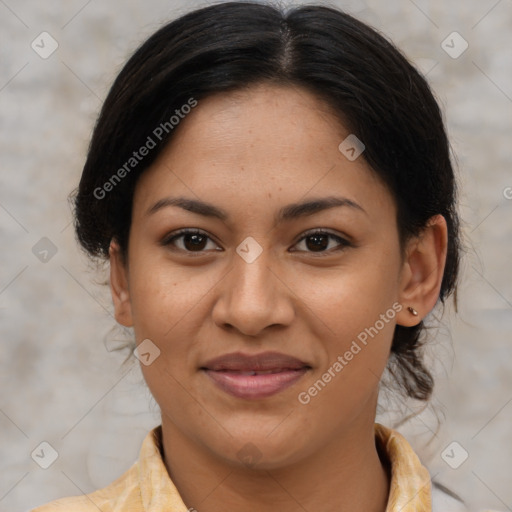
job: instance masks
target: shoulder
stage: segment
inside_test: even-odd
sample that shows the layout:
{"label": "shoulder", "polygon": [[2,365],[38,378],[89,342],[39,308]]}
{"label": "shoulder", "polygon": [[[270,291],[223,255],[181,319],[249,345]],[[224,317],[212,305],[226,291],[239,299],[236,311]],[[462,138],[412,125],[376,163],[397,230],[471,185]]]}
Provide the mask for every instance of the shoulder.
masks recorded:
{"label": "shoulder", "polygon": [[140,495],[138,483],[138,473],[137,462],[135,462],[123,475],[107,486],[91,493],[74,496],[64,497],[37,507],[26,512],[98,512],[99,509],[103,512],[121,512],[119,506],[122,504],[124,511],[126,506],[134,506],[136,511],[140,501]]}
{"label": "shoulder", "polygon": [[106,487],[90,493],[77,496],[70,496],[53,501],[33,509],[28,512],[116,512],[145,510],[148,506],[174,495],[174,488],[170,480],[161,457],[160,447],[161,426],[157,426],[147,434],[141,446],[138,458],[126,472]]}

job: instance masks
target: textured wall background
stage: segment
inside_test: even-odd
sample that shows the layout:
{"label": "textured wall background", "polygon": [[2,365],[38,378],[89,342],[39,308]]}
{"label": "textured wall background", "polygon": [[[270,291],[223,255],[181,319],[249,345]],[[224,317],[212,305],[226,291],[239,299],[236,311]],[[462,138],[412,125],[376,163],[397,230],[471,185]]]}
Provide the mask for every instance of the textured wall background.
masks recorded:
{"label": "textured wall background", "polygon": [[[89,492],[111,482],[133,463],[146,432],[159,423],[158,409],[144,385],[137,364],[121,368],[123,356],[113,351],[120,337],[109,329],[114,325],[109,291],[94,282],[99,280],[75,245],[66,195],[77,185],[90,133],[101,102],[121,65],[138,44],[163,23],[205,2],[152,0],[68,1],[0,0],[0,99],[1,147],[0,230],[1,236],[0,267],[1,370],[0,375],[0,511],[22,511],[59,497]],[[383,31],[426,73],[442,105],[460,170],[461,208],[468,250],[464,263],[458,316],[448,307],[439,330],[432,332],[431,353],[438,377],[434,406],[443,423],[437,432],[434,412],[428,410],[401,427],[437,479],[463,496],[476,509],[485,507],[512,511],[512,385],[510,332],[512,325],[512,192],[511,153],[512,111],[512,0],[471,0],[447,2],[439,0],[331,1]],[[58,459],[47,469],[40,468],[30,455],[45,440],[58,452]],[[456,467],[468,452],[468,459],[455,470],[440,455],[453,442],[446,459]],[[55,43],[41,32],[47,31],[59,46],[51,56],[46,55]],[[378,419],[389,424],[394,418],[389,412]],[[411,412],[413,405],[401,405],[401,411]]]}

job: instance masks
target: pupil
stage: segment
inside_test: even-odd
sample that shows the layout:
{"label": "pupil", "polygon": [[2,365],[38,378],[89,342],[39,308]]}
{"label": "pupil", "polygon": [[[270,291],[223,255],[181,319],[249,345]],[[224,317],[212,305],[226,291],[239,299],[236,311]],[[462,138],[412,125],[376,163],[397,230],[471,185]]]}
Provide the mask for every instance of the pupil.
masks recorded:
{"label": "pupil", "polygon": [[[328,237],[325,235],[310,235],[306,240],[306,244],[308,248],[313,250],[324,249],[328,246]],[[309,244],[310,240],[314,240],[314,244]]]}
{"label": "pupil", "polygon": [[184,240],[184,244],[187,249],[200,249],[204,248],[205,237],[203,235],[197,234],[186,234]]}

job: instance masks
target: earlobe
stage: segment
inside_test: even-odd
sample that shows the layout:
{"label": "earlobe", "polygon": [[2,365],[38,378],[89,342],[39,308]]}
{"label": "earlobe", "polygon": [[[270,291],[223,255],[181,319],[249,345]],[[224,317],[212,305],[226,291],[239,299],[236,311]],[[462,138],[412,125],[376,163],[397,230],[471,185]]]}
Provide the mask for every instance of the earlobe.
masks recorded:
{"label": "earlobe", "polygon": [[432,217],[420,235],[409,242],[403,267],[400,285],[400,303],[404,306],[397,318],[397,324],[404,326],[415,326],[434,308],[439,296],[445,267],[448,243],[447,225],[445,219],[441,214]]}
{"label": "earlobe", "polygon": [[128,271],[122,257],[121,250],[118,243],[112,239],[109,249],[110,269],[110,286],[112,298],[114,306],[115,316],[117,322],[126,327],[132,327],[133,325],[130,296],[128,284]]}

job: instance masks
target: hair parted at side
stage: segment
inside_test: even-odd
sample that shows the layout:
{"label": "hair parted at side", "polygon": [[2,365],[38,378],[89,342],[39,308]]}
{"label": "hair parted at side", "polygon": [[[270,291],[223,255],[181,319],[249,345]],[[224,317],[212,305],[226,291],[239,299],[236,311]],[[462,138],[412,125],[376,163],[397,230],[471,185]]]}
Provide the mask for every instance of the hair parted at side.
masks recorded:
{"label": "hair parted at side", "polygon": [[[397,224],[402,248],[409,237],[420,234],[434,214],[444,215],[448,228],[448,253],[439,299],[442,303],[455,290],[458,275],[460,243],[459,222],[456,210],[456,186],[448,142],[440,109],[426,81],[394,45],[376,31],[348,14],[331,7],[310,5],[284,9],[256,2],[226,2],[195,10],[165,25],[145,41],[127,62],[115,80],[107,96],[94,129],[80,183],[74,199],[75,227],[78,240],[91,257],[108,258],[109,242],[116,238],[126,259],[134,189],[138,178],[153,163],[175,133],[169,127],[169,119],[193,100],[200,106],[201,100],[214,93],[238,90],[266,82],[303,88],[326,102],[342,123],[365,144],[364,158],[389,189],[397,204]],[[407,396],[426,401],[433,391],[433,378],[423,362],[422,351],[424,326],[422,322],[414,327],[396,326],[388,368]],[[143,146],[156,127],[168,126],[152,138],[154,145],[144,158],[127,167],[133,153]],[[119,171],[122,178],[113,183],[111,177]]]}

